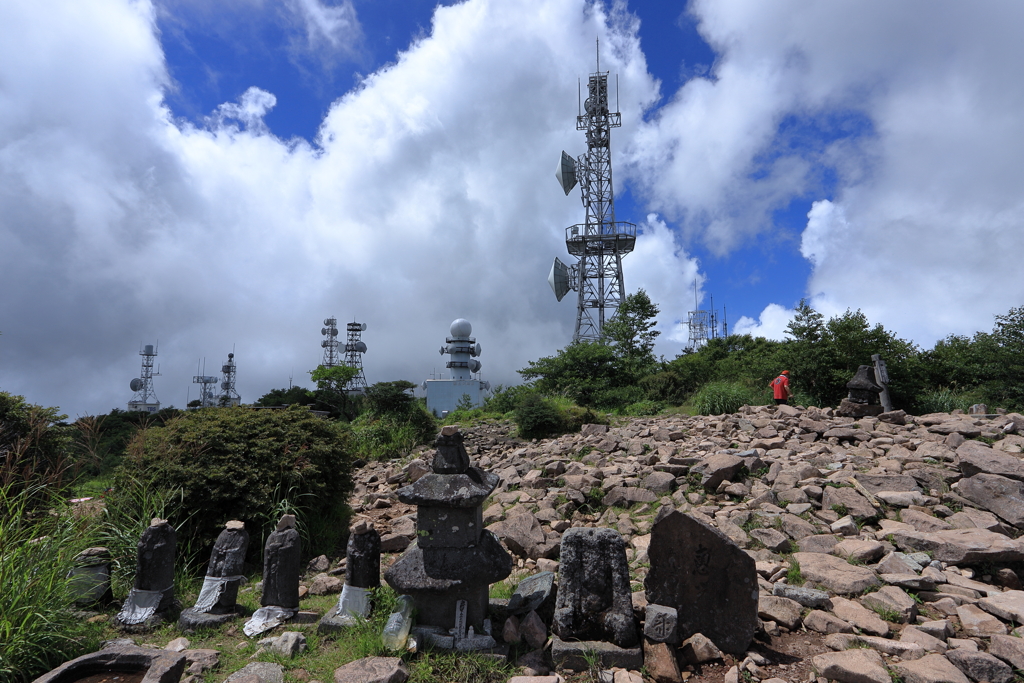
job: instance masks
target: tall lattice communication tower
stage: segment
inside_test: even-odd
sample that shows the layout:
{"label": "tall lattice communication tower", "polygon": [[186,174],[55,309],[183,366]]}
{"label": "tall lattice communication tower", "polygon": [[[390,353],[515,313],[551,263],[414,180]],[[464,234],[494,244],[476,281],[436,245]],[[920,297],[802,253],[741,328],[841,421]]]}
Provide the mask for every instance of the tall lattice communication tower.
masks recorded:
{"label": "tall lattice communication tower", "polygon": [[158,355],[156,345],[144,345],[140,351],[142,357],[141,376],[130,381],[130,389],[135,393],[128,403],[128,411],[138,411],[154,413],[160,410],[160,403],[155,393],[153,382],[153,376],[159,376],[159,371],[153,372],[154,359]]}
{"label": "tall lattice communication tower", "polygon": [[556,176],[566,195],[579,183],[587,222],[566,228],[566,245],[570,255],[577,257],[577,262],[569,267],[556,257],[547,279],[559,302],[570,289],[577,292],[577,315],[573,340],[597,340],[602,337],[604,324],[614,316],[624,296],[622,257],[634,249],[637,229],[634,223],[617,221],[615,216],[610,141],[610,129],[621,126],[621,113],[609,111],[608,92],[608,73],[600,70],[598,44],[597,69],[588,78],[588,95],[577,118],[577,130],[586,131],[587,153],[574,160],[563,150]]}
{"label": "tall lattice communication tower", "polygon": [[228,360],[222,367],[221,393],[218,399],[218,404],[223,407],[231,407],[240,405],[240,397],[235,388],[237,368],[234,360],[234,352],[228,353]]}
{"label": "tall lattice communication tower", "polygon": [[[198,407],[203,408],[212,407],[217,405],[217,397],[215,388],[219,380],[217,376],[201,374],[193,377],[192,382],[199,385],[200,394]],[[202,369],[201,372],[205,372],[205,358],[201,362]],[[197,372],[201,366],[197,363]]]}
{"label": "tall lattice communication tower", "polygon": [[[718,338],[720,330],[722,338],[728,336],[728,329],[724,307],[722,320],[720,328],[718,314],[713,305],[713,297],[709,297],[711,310],[694,310],[688,312],[687,324],[689,333],[686,347],[688,351],[696,351],[703,347],[711,339]],[[694,289],[695,309],[697,306],[697,285],[695,280]]]}
{"label": "tall lattice communication tower", "polygon": [[324,348],[322,366],[330,368],[339,364],[339,349],[337,322],[335,316],[324,320],[324,326],[321,331],[321,334],[326,337],[321,343],[323,350]]}
{"label": "tall lattice communication tower", "polygon": [[358,371],[345,387],[345,391],[352,392],[362,392],[366,390],[367,384],[363,371],[362,356],[367,350],[367,346],[361,339],[361,333],[367,329],[366,323],[351,322],[347,324],[347,338],[345,348],[345,365]]}

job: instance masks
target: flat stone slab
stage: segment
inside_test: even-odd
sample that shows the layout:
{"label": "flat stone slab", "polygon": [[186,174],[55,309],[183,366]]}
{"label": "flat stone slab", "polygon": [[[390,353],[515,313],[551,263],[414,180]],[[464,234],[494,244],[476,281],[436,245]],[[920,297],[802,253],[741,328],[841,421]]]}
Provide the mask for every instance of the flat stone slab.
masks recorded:
{"label": "flat stone slab", "polygon": [[641,647],[627,648],[621,648],[611,643],[600,641],[576,641],[568,642],[561,640],[558,636],[553,636],[551,650],[552,659],[557,669],[571,669],[577,671],[584,671],[588,669],[587,657],[596,655],[602,668],[608,669],[613,667],[617,667],[630,670],[639,670],[643,665],[643,652]]}
{"label": "flat stone slab", "polygon": [[915,661],[895,663],[894,668],[903,678],[905,683],[970,683],[969,679],[942,654],[931,654]]}
{"label": "flat stone slab", "polygon": [[997,475],[981,473],[961,480],[958,484],[957,490],[963,497],[988,510],[1018,528],[1024,528],[1024,482]]}
{"label": "flat stone slab", "polygon": [[1016,669],[1024,670],[1024,639],[1013,636],[1005,635],[993,635],[991,638],[988,652],[1011,665]]}
{"label": "flat stone slab", "polygon": [[967,648],[957,648],[947,652],[946,657],[969,678],[974,681],[983,681],[987,683],[1009,683],[1013,678],[1013,670],[1005,663],[991,654],[977,651],[972,651]]}
{"label": "flat stone slab", "polygon": [[644,582],[648,603],[677,608],[679,637],[684,640],[697,633],[703,633],[723,652],[743,655],[753,638],[757,623],[758,595],[757,575],[754,560],[720,531],[695,517],[674,511],[659,517],[652,529],[651,541],[648,551],[650,568]]}
{"label": "flat stone slab", "polygon": [[823,654],[812,657],[812,665],[819,675],[831,680],[841,683],[892,683],[879,652],[868,649],[854,649],[847,651]]}
{"label": "flat stone slab", "polygon": [[334,675],[334,683],[404,683],[408,678],[408,672],[400,657],[369,657],[351,662],[335,670]]}
{"label": "flat stone slab", "polygon": [[800,603],[803,607],[818,608],[828,605],[831,598],[827,592],[811,588],[805,587],[793,586],[779,582],[773,585],[772,594],[776,596],[790,599]]}
{"label": "flat stone slab", "polygon": [[1024,462],[1019,458],[1001,451],[996,450],[978,441],[966,441],[955,450],[961,472],[964,477],[971,477],[979,473],[992,474],[1006,477],[1020,481],[1024,481]]}
{"label": "flat stone slab", "polygon": [[218,614],[200,613],[196,612],[191,608],[186,609],[181,612],[178,622],[178,628],[183,631],[192,631],[219,627],[224,624],[242,617],[242,608],[236,607],[236,612],[224,614]]}
{"label": "flat stone slab", "polygon": [[987,637],[1006,634],[1007,630],[1005,626],[1001,621],[974,605],[964,604],[956,608],[963,630],[967,635],[977,637]]}
{"label": "flat stone slab", "polygon": [[1011,539],[1003,535],[987,530],[975,528],[928,532],[920,532],[901,529],[894,531],[893,535],[897,546],[905,550],[927,552],[935,559],[946,563],[960,565],[987,562],[1012,562],[1024,560],[1024,539]]}
{"label": "flat stone slab", "polygon": [[799,564],[801,573],[806,581],[823,586],[831,592],[843,595],[860,594],[866,589],[881,584],[874,571],[863,566],[855,566],[838,557],[818,553],[798,552],[792,556]]}

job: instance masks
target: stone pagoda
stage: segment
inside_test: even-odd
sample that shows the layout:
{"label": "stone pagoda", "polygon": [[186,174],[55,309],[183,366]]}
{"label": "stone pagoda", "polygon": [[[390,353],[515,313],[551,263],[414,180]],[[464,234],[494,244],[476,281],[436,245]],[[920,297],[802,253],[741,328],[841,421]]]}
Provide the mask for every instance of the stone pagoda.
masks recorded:
{"label": "stone pagoda", "polygon": [[490,648],[495,642],[486,636],[489,584],[505,579],[511,572],[511,558],[494,534],[483,529],[482,504],[499,483],[499,476],[470,466],[461,434],[455,426],[445,426],[437,438],[431,473],[398,491],[398,497],[404,503],[417,505],[417,539],[385,573],[384,578],[396,592],[412,596],[417,610],[417,623],[431,634],[427,644],[465,650]]}

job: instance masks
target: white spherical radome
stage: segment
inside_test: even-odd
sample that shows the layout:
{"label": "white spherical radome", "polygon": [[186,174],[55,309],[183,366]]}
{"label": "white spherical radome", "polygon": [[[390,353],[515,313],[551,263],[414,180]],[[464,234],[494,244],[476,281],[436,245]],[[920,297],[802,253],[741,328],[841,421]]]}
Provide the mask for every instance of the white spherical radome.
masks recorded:
{"label": "white spherical radome", "polygon": [[459,318],[452,322],[450,329],[450,333],[453,338],[467,338],[471,336],[472,332],[472,326],[469,321]]}

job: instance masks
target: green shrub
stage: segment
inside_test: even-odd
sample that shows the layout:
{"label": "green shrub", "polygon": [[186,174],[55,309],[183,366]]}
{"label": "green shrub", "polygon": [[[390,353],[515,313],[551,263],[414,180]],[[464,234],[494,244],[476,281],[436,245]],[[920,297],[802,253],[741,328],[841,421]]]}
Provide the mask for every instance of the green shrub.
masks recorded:
{"label": "green shrub", "polygon": [[685,380],[677,373],[670,371],[664,371],[641,378],[639,385],[644,392],[648,400],[669,403],[673,405],[678,405],[684,402],[688,393]]}
{"label": "green shrub", "polygon": [[525,394],[514,410],[514,417],[520,437],[530,439],[544,437],[563,433],[564,426],[561,414],[557,407],[549,400],[543,398],[537,393]]}
{"label": "green shrub", "polygon": [[744,405],[754,405],[763,404],[764,400],[761,392],[742,384],[734,382],[710,382],[702,387],[691,399],[695,413],[703,415],[717,415],[737,412]]}
{"label": "green shrub", "polygon": [[[351,487],[352,440],[348,428],[313,415],[305,407],[293,406],[282,411],[245,408],[215,408],[192,411],[170,421],[166,426],[148,429],[137,434],[119,470],[111,500],[111,510],[129,512],[136,508],[128,498],[141,486],[153,490],[157,496],[180,490],[180,503],[166,516],[177,529],[179,542],[204,554],[226,522],[234,518],[245,522],[251,537],[250,557],[258,557],[262,549],[262,539],[283,509],[298,513],[306,553],[316,554],[334,552],[347,527],[347,500]],[[127,526],[132,520],[111,520],[116,526]]]}
{"label": "green shrub", "polygon": [[413,397],[409,390],[415,386],[410,381],[378,382],[367,389],[365,400],[367,411],[351,423],[355,439],[355,450],[360,457],[370,460],[382,460],[403,456],[418,445],[428,443],[436,436],[437,421],[426,409],[424,402]]}
{"label": "green shrub", "polygon": [[579,431],[583,424],[594,423],[607,424],[607,418],[589,409],[577,405],[567,398],[561,397],[544,398],[535,391],[524,395],[514,411],[514,417],[521,438],[541,438]]}
{"label": "green shrub", "polygon": [[498,385],[493,391],[490,397],[486,399],[483,406],[483,410],[488,413],[504,415],[513,411],[516,407],[521,399],[527,394],[537,392],[534,388],[528,385],[518,385],[506,387],[502,385]]}
{"label": "green shrub", "polygon": [[626,406],[625,408],[621,409],[621,414],[627,416],[634,416],[655,415],[661,412],[664,406],[661,402],[650,400],[644,400]]}

